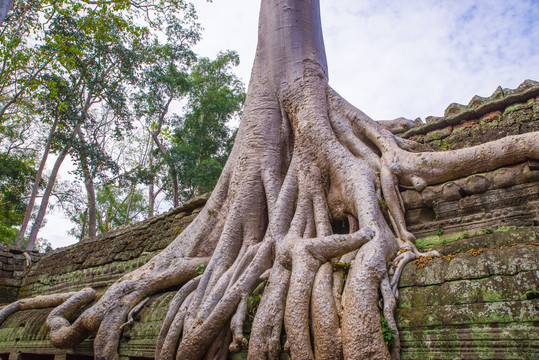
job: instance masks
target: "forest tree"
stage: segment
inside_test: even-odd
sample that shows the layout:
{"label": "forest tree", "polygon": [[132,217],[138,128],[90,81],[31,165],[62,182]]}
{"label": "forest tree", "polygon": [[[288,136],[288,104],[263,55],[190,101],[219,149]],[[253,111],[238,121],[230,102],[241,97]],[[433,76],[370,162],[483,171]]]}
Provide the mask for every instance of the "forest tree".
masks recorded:
{"label": "forest tree", "polygon": [[[80,307],[93,301],[96,293],[91,289],[34,300],[60,304],[50,314],[47,320],[51,340],[56,347],[69,348],[95,333],[94,350],[97,359],[119,359],[117,350],[122,328],[132,310],[149,295],[168,288],[181,286],[171,302],[156,345],[156,359],[222,359],[248,345],[250,359],[277,359],[283,350],[289,351],[293,359],[399,359],[398,333],[389,348],[383,340],[382,316],[393,331],[397,332],[394,314],[399,276],[405,264],[416,257],[438,255],[418,252],[414,244],[414,237],[406,228],[400,188],[421,190],[427,186],[539,157],[539,133],[512,136],[473,147],[443,152],[413,152],[414,143],[399,138],[343,99],[328,83],[328,73],[322,35],[318,0],[262,0],[256,55],[241,123],[232,152],[210,199],[196,220],[164,250],[142,267],[122,277],[96,302],[71,323],[71,317]],[[248,343],[242,332],[249,294],[263,282],[265,286]],[[331,223],[340,220],[347,221],[350,234],[333,234]],[[341,282],[342,273],[337,265],[350,263],[346,283]],[[281,344],[283,330],[286,334],[286,344]]]}

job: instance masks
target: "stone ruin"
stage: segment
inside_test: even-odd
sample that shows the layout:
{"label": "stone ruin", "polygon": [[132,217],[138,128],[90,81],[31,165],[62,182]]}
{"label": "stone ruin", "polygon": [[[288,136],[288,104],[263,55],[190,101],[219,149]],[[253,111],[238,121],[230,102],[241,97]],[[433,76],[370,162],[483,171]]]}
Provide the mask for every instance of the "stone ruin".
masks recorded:
{"label": "stone ruin", "polygon": [[[442,258],[420,259],[407,265],[400,280],[397,317],[404,360],[451,359],[539,359],[539,162],[530,161],[426,188],[422,191],[403,190],[407,227],[417,237],[416,245],[420,250],[435,249],[442,253]],[[33,296],[79,290],[90,286],[101,294],[120,276],[142,265],[170,243],[203,209],[207,195],[188,202],[165,214],[103,234],[90,241],[86,241],[42,255],[31,253],[29,257],[10,247],[0,247],[0,305]],[[434,151],[463,148],[514,134],[539,131],[539,82],[527,80],[515,90],[498,88],[489,98],[475,96],[468,105],[450,104],[443,117],[430,117],[398,136],[418,142],[422,147],[416,151]],[[26,309],[11,315],[0,327],[0,360],[80,360],[93,359],[92,337],[70,350],[60,350],[51,346],[44,323],[50,309]],[[152,296],[135,316],[135,323],[123,329],[119,352],[122,360],[153,359],[155,342],[163,319],[176,288]],[[235,359],[246,359],[245,351],[229,357]],[[248,322],[243,330],[249,335]]]}

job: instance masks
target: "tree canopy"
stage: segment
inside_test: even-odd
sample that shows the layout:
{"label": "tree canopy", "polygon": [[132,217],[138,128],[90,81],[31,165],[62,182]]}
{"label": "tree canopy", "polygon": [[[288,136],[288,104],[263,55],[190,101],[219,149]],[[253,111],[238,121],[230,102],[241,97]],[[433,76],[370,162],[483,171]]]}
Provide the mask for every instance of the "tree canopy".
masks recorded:
{"label": "tree canopy", "polygon": [[[173,205],[199,191],[208,191],[214,185],[226,158],[228,142],[232,133],[227,123],[239,113],[244,98],[242,85],[232,73],[232,67],[240,61],[234,52],[219,54],[216,60],[199,59],[191,48],[201,39],[201,30],[193,4],[182,0],[147,0],[136,2],[122,0],[89,2],[80,0],[32,0],[27,2],[16,2],[7,15],[0,32],[0,50],[3,60],[0,76],[0,146],[5,160],[30,159],[21,163],[19,175],[12,172],[3,174],[6,179],[20,175],[26,179],[25,187],[19,187],[17,208],[0,205],[11,237],[2,237],[3,241],[12,242],[15,234],[18,246],[28,242],[27,249],[33,247],[50,205],[50,197],[62,194],[59,204],[74,221],[76,238],[92,237],[111,228],[114,224],[98,218],[97,210],[111,204],[127,202],[124,224],[153,215],[158,204],[170,200]],[[207,138],[196,147],[186,148],[191,131],[195,131],[195,122],[203,119],[206,112],[206,121],[199,121],[214,132],[209,135],[199,130],[197,139]],[[64,159],[70,159],[76,166],[71,184],[58,182]],[[200,99],[212,96],[221,102],[221,111],[202,104],[194,106],[196,96]],[[184,160],[192,163],[187,171],[175,164]],[[194,173],[193,166],[209,175]],[[200,151],[200,155],[187,154],[188,151]]]}

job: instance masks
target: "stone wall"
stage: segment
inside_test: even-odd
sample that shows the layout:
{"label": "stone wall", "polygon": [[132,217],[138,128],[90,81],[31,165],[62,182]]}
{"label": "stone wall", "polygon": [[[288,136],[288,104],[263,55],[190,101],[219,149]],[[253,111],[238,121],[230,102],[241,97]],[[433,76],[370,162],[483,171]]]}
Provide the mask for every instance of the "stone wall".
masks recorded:
{"label": "stone wall", "polygon": [[23,277],[24,271],[31,263],[35,263],[40,259],[41,255],[36,252],[30,252],[25,254],[20,250],[0,242],[0,305],[6,304],[15,301],[18,297],[19,290]]}
{"label": "stone wall", "polygon": [[[476,174],[466,178],[428,187],[421,191],[405,190],[402,195],[405,204],[408,229],[418,237],[422,237],[442,232],[447,233],[486,228],[496,228],[502,226],[529,226],[539,224],[539,162],[529,161],[523,164],[517,164],[481,174]],[[419,142],[418,157],[422,151],[452,150],[472,146],[509,135],[539,131],[539,82],[527,80],[514,90],[498,88],[491,97],[486,98],[475,96],[468,105],[451,104],[445,112],[446,116],[439,118],[429,117],[426,122],[407,131],[401,136]]]}
{"label": "stone wall", "polygon": [[539,318],[539,249],[538,226],[519,229],[510,229],[459,239],[445,245],[437,245],[430,247],[440,251],[443,256],[426,263],[418,262],[410,264],[404,270],[399,285],[400,296],[397,317],[402,345],[402,359],[416,360],[441,359],[536,359],[539,352],[539,329],[537,325]]}
{"label": "stone wall", "polygon": [[27,270],[21,284],[19,297],[31,297],[42,294],[76,291],[89,286],[101,293],[117,279],[124,274],[140,267],[166,246],[189,225],[203,206],[209,195],[204,195],[188,202],[169,212],[146,220],[130,226],[124,226],[90,240],[59,249],[43,257],[38,263]]}
{"label": "stone wall", "polygon": [[432,151],[445,150],[451,150],[475,145],[501,138],[507,135],[539,131],[539,123],[535,120],[539,119],[539,83],[531,80],[526,80],[516,89],[504,89],[500,87],[489,97],[474,96],[467,105],[454,103],[448,106],[443,117],[426,117],[426,123],[416,122],[417,125],[400,136],[424,144],[423,149]]}

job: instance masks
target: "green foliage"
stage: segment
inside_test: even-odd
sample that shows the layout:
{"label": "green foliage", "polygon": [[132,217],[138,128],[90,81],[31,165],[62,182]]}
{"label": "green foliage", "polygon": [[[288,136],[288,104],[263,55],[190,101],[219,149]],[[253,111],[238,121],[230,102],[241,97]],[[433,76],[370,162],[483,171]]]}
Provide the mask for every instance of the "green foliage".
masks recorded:
{"label": "green foliage", "polygon": [[31,190],[35,174],[33,167],[27,162],[9,154],[3,153],[0,156],[0,241],[11,244],[15,243],[18,232],[17,225],[21,223],[27,208],[25,198]]}
{"label": "green foliage", "polygon": [[341,278],[341,280],[343,284],[346,282],[351,263],[347,262],[338,262],[333,265],[333,270],[335,271],[339,271],[339,270],[343,271]]}
{"label": "green foliage", "polygon": [[480,235],[491,234],[495,232],[495,230],[491,228],[484,228],[486,229],[482,229],[476,232],[476,235]]}
{"label": "green foliage", "polygon": [[121,225],[128,224],[139,218],[145,211],[147,206],[143,194],[135,189],[131,189],[120,186],[114,186],[106,185],[98,189],[97,194],[98,232],[104,233]]}
{"label": "green foliage", "polygon": [[243,331],[245,338],[249,339],[252,328],[252,326],[259,304],[261,300],[263,291],[266,283],[262,283],[247,297],[247,301],[246,318],[244,322]]}
{"label": "green foliage", "polygon": [[201,58],[193,68],[189,77],[190,85],[188,93],[188,102],[187,113],[176,129],[172,140],[174,145],[170,153],[178,165],[178,178],[187,197],[210,191],[215,185],[229,154],[234,135],[227,125],[229,121],[239,115],[245,96],[243,85],[231,72],[232,67],[239,63],[238,55],[234,52],[220,53],[215,60]]}
{"label": "green foliage", "polygon": [[386,213],[388,210],[388,206],[386,201],[383,198],[378,200],[378,204],[382,212]]}
{"label": "green foliage", "polygon": [[[119,186],[108,184],[98,186],[96,190],[97,224],[97,234],[104,233],[123,225],[142,220],[147,212],[147,202],[141,190],[126,186]],[[88,225],[87,200],[78,187],[77,190],[71,189],[69,192],[69,196],[65,201],[64,212],[76,226],[68,232],[78,239],[85,238],[88,234]]]}
{"label": "green foliage", "polygon": [[395,339],[396,333],[396,331],[392,329],[391,328],[388,323],[384,316],[381,316],[381,326],[384,343],[390,348],[393,344]]}
{"label": "green foliage", "polygon": [[195,270],[195,274],[198,275],[202,275],[204,273],[206,266],[206,265],[202,263],[203,264],[198,265],[196,269]]}
{"label": "green foliage", "polygon": [[349,270],[351,263],[347,262],[340,262],[336,263],[335,266],[334,266],[336,270],[342,269],[343,270]]}
{"label": "green foliage", "polygon": [[[72,160],[78,161],[77,177],[63,206],[77,227],[71,232],[81,237],[89,200],[77,189],[82,181],[96,187],[99,233],[138,219],[148,208],[143,186],[157,186],[155,193],[170,193],[170,172],[179,180],[185,199],[197,192],[206,192],[215,185],[230,150],[234,134],[225,124],[239,113],[245,96],[242,84],[230,71],[240,61],[234,52],[220,54],[215,60],[198,59],[191,48],[200,38],[201,29],[192,3],[182,0],[146,0],[141,3],[119,0],[90,2],[81,0],[30,0],[15,2],[0,34],[0,52],[2,56],[0,71],[0,151],[5,154],[15,148],[20,159],[37,157],[34,148],[42,149],[48,133],[52,134],[51,153],[59,153],[68,149]],[[132,135],[134,119],[141,119],[147,133],[158,130],[166,151],[162,155],[148,146],[143,157],[136,158],[122,153],[116,145]],[[13,238],[25,209],[22,202],[8,200],[10,205],[2,207],[4,230],[3,238]],[[172,101],[179,101],[186,105],[181,116],[168,114],[168,108]],[[31,171],[37,164],[27,161],[25,170]],[[164,126],[160,125],[160,117],[164,117]],[[141,135],[143,143],[148,138]]]}

